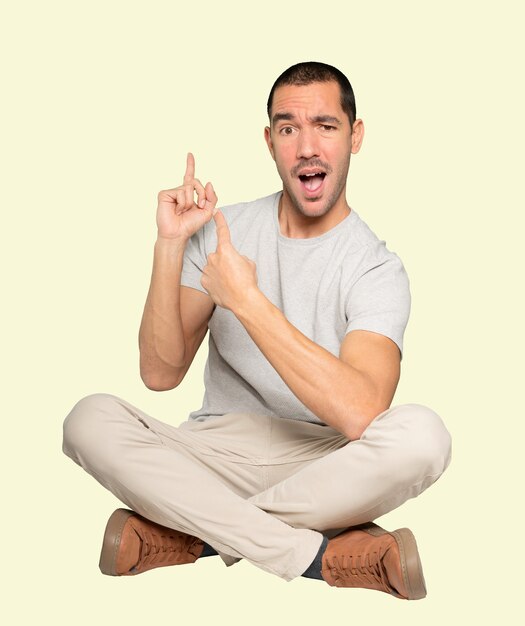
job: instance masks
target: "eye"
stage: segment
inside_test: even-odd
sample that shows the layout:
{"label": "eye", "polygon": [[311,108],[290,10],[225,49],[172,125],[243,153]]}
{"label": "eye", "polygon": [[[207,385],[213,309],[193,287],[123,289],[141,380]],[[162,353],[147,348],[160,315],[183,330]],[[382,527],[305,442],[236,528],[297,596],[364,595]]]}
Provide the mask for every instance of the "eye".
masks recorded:
{"label": "eye", "polygon": [[283,126],[279,131],[280,134],[283,135],[289,135],[293,134],[294,130],[293,127],[287,126]]}
{"label": "eye", "polygon": [[328,125],[325,124],[321,125],[321,129],[324,131],[328,132],[332,131],[336,129],[336,127],[332,125]]}

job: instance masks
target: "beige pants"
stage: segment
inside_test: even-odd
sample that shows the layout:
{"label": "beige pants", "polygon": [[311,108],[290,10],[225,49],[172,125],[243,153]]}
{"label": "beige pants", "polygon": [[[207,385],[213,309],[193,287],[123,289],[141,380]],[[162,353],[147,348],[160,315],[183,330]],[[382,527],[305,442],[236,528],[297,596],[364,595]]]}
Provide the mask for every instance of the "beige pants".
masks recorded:
{"label": "beige pants", "polygon": [[347,527],[373,520],[416,496],[438,479],[450,462],[451,438],[440,417],[429,408],[415,403],[393,407],[377,416],[359,439],[351,442],[329,426],[248,413],[230,413],[201,422],[188,420],[177,427],[158,421],[120,398],[105,394],[95,394],[79,400],[64,422],[64,452],[130,508],[152,521],[199,537],[217,550],[225,563],[230,566],[241,558],[288,581],[302,574],[316,556],[324,535],[331,537]]}

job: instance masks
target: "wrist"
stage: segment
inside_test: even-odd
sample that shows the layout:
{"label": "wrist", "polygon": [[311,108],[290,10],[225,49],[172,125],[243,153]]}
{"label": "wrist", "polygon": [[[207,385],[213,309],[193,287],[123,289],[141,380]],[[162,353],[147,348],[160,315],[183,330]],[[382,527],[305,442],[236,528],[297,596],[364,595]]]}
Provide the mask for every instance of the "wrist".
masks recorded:
{"label": "wrist", "polygon": [[154,246],[154,252],[155,266],[159,263],[163,266],[169,265],[170,266],[182,267],[183,260],[186,243],[186,240],[157,237]]}
{"label": "wrist", "polygon": [[243,323],[254,318],[254,313],[260,311],[269,301],[258,287],[257,285],[244,293],[242,299],[232,311],[242,324]]}
{"label": "wrist", "polygon": [[190,237],[184,234],[174,235],[173,236],[163,235],[158,231],[157,232],[157,241],[170,242],[186,242]]}
{"label": "wrist", "polygon": [[175,250],[179,249],[184,250],[186,246],[188,239],[187,237],[164,237],[158,234],[155,243],[155,248],[165,250]]}

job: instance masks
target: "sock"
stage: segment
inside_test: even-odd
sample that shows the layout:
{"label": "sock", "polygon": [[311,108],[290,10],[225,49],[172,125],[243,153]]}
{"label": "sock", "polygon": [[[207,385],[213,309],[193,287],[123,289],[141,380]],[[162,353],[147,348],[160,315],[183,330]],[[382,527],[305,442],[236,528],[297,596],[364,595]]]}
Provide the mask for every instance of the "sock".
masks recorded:
{"label": "sock", "polygon": [[214,548],[205,542],[204,543],[204,547],[202,552],[199,558],[201,558],[209,556],[218,555]]}
{"label": "sock", "polygon": [[316,579],[324,580],[321,573],[322,565],[322,558],[327,546],[328,542],[328,537],[323,536],[323,541],[316,556],[310,565],[301,576]]}

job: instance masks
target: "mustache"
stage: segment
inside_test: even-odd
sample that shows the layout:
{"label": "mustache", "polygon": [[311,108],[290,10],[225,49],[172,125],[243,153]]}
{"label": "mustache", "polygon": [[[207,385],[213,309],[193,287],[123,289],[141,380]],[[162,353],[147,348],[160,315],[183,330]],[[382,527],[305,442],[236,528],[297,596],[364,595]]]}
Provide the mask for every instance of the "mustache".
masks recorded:
{"label": "mustache", "polygon": [[291,169],[291,173],[293,177],[299,177],[299,172],[305,168],[313,168],[317,167],[321,169],[328,174],[332,172],[332,169],[329,164],[324,162],[320,159],[312,159],[303,161]]}

